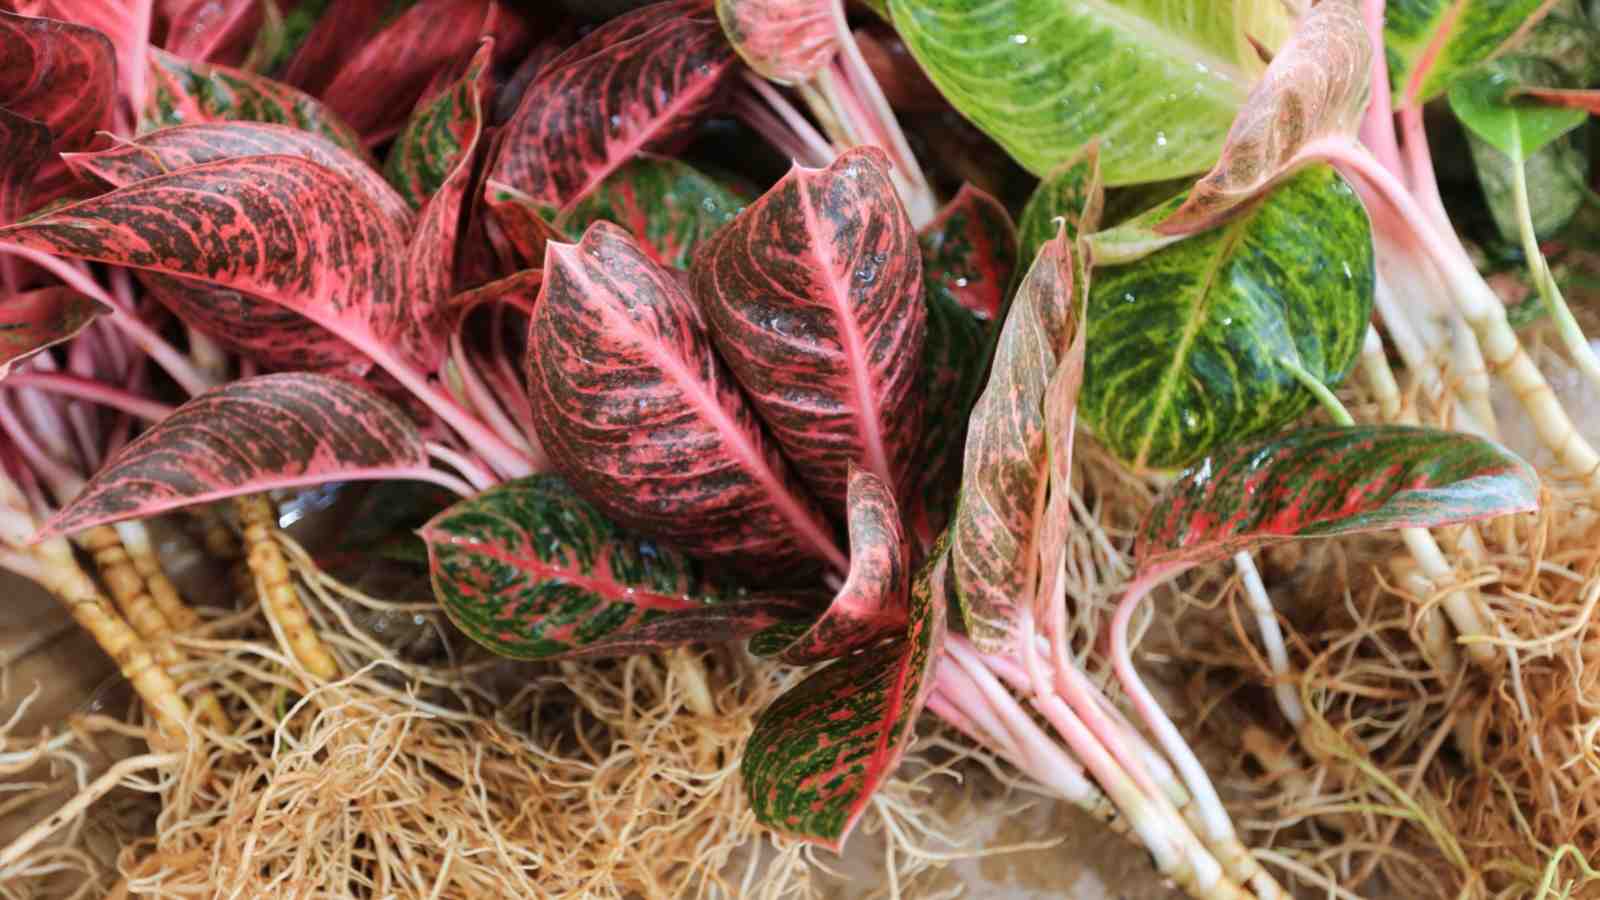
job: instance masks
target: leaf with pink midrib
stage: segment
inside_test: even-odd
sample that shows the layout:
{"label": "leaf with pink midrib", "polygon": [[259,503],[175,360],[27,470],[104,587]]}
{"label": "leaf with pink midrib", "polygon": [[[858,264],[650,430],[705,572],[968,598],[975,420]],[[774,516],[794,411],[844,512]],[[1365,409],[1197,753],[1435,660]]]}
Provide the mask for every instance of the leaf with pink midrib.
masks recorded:
{"label": "leaf with pink midrib", "polygon": [[[716,0],[717,14],[729,41],[751,68],[764,77],[781,84],[791,85],[811,80],[839,53],[840,37],[834,6],[843,0]],[[837,21],[844,22],[842,14]]]}
{"label": "leaf with pink midrib", "polygon": [[549,243],[541,291],[529,333],[528,379],[538,437],[555,465],[590,502],[619,524],[657,537],[698,557],[722,559],[772,575],[809,560],[822,560],[843,571],[848,564],[833,542],[829,526],[769,440],[712,347],[702,317],[675,272],[652,262],[631,236],[610,222],[592,224],[578,245]]}
{"label": "leaf with pink midrib", "polygon": [[96,132],[110,129],[115,93],[116,52],[109,38],[95,29],[64,21],[0,12],[0,106],[11,112],[39,122],[51,129],[56,152],[83,147]]}
{"label": "leaf with pink midrib", "polygon": [[96,318],[112,311],[100,303],[64,286],[53,286],[15,294],[0,298],[0,380],[9,375],[15,365],[43,349],[70,339]]}
{"label": "leaf with pink midrib", "polygon": [[875,146],[848,150],[824,170],[797,167],[703,246],[690,273],[695,296],[706,313],[717,347],[791,463],[817,496],[841,510],[846,502],[848,466],[858,463],[903,493],[920,432],[923,398],[917,386],[926,325],[917,236],[889,178],[887,156]]}
{"label": "leaf with pink midrib", "polygon": [[52,142],[50,130],[44,124],[23,116],[16,115],[0,106],[0,225],[13,223],[26,209],[28,195],[34,178],[41,164],[48,158]]}
{"label": "leaf with pink midrib", "polygon": [[547,65],[527,88],[513,118],[506,125],[507,138],[486,177],[522,192],[536,205],[558,214],[640,151],[658,148],[682,136],[716,102],[725,79],[736,69],[736,58],[706,0],[672,0],[636,9],[600,26]]}
{"label": "leaf with pink midrib", "polygon": [[111,457],[70,504],[49,521],[41,536],[75,532],[96,525],[153,515],[174,508],[265,490],[357,479],[427,478],[429,463],[424,444],[413,423],[397,408],[364,388],[341,380],[301,373],[283,373],[236,381],[196,397]]}

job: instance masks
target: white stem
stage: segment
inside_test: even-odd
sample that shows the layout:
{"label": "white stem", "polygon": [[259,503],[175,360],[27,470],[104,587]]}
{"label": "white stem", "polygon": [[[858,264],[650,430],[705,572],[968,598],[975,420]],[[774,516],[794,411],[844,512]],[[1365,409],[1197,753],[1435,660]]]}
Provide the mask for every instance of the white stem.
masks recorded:
{"label": "white stem", "polygon": [[1592,388],[1600,389],[1600,362],[1565,300],[1540,249],[1531,216],[1525,168],[1523,161],[1514,161],[1512,180],[1514,207],[1524,252],[1530,273],[1556,327],[1557,332],[1576,366],[1588,380]]}
{"label": "white stem", "polygon": [[1290,723],[1298,729],[1305,722],[1306,715],[1291,676],[1288,653],[1272,602],[1249,552],[1242,551],[1234,555],[1234,562],[1243,583],[1245,596],[1256,621],[1273,677],[1273,692],[1280,711]]}

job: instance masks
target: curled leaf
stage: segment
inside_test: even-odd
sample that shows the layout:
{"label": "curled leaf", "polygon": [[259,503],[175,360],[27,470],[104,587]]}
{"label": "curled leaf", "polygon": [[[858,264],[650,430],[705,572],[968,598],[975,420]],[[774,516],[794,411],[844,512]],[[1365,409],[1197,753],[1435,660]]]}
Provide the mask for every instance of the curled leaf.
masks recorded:
{"label": "curled leaf", "polygon": [[1104,196],[1099,169],[1099,142],[1090,142],[1081,153],[1063,163],[1043,178],[1023,209],[1017,227],[1017,258],[1032,261],[1044,244],[1057,235],[1059,218],[1065,224],[1068,241],[1076,242],[1080,236],[1098,232],[1104,207]]}
{"label": "curled leaf", "polygon": [[116,53],[110,40],[98,30],[79,24],[0,11],[0,79],[0,108],[48,126],[53,137],[56,152],[82,148],[96,132],[109,129],[115,99]]}
{"label": "curled leaf", "polygon": [[1326,536],[1411,527],[1432,527],[1533,510],[1538,506],[1539,478],[1530,465],[1495,443],[1469,435],[1403,426],[1320,427],[1302,428],[1288,434],[1207,457],[1183,472],[1162,494],[1140,528],[1136,557],[1140,571],[1173,570],[1220,559],[1245,549],[1291,538]]}
{"label": "curled leaf", "polygon": [[922,397],[915,389],[927,318],[921,299],[921,265],[913,228],[889,181],[887,156],[874,146],[848,150],[824,170],[795,168],[704,246],[691,273],[694,295],[705,312],[719,351],[788,458],[816,495],[842,509],[851,462],[862,466],[903,491],[920,427]]}
{"label": "curled leaf", "polygon": [[195,397],[111,457],[72,502],[51,519],[40,536],[75,532],[94,526],[243,494],[343,480],[410,478],[432,480],[425,446],[413,423],[396,407],[363,388],[342,380],[300,373],[284,373],[239,380]]}
{"label": "curled leaf", "polygon": [[9,295],[0,300],[0,380],[9,375],[15,365],[41,350],[72,338],[97,317],[112,311],[100,303],[66,287],[55,286]]}
{"label": "curled leaf", "polygon": [[782,576],[808,560],[822,560],[842,571],[848,567],[819,511],[767,437],[713,349],[703,320],[676,272],[653,263],[629,234],[603,221],[592,225],[578,245],[549,243],[542,288],[529,333],[528,377],[538,437],[555,465],[584,497],[619,524],[657,537],[697,557],[725,559],[744,568]]}

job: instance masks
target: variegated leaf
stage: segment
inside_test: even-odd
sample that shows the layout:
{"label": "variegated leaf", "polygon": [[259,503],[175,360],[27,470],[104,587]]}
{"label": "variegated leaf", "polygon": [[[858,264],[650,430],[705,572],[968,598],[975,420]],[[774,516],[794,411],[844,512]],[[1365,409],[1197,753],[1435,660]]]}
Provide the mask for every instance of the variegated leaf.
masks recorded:
{"label": "variegated leaf", "polygon": [[543,286],[529,332],[528,378],[539,439],[555,465],[585,498],[618,524],[658,538],[700,558],[716,558],[772,576],[800,572],[808,561],[821,560],[844,572],[848,567],[825,520],[765,433],[714,350],[703,319],[676,272],[652,262],[631,236],[612,224],[594,223],[578,245],[548,244]]}
{"label": "variegated leaf", "polygon": [[1099,230],[1104,207],[1104,195],[1099,168],[1099,144],[1091,141],[1081,153],[1063,163],[1043,178],[1023,209],[1018,224],[1018,259],[1033,260],[1045,243],[1054,238],[1059,230],[1058,218],[1064,223],[1068,240],[1075,243],[1081,235],[1091,234]]}
{"label": "variegated leaf", "polygon": [[[404,269],[405,236],[354,183],[306,159],[281,155],[225,160],[194,166],[136,183],[0,231],[0,238],[58,255],[105,262],[188,279],[235,291],[243,298],[234,312],[248,316],[262,298],[287,308],[346,340],[373,359],[394,353],[387,342],[400,331],[410,301]],[[327,337],[318,329],[287,325],[260,339],[285,353],[324,346]]]}
{"label": "variegated leaf", "polygon": [[504,484],[449,507],[422,527],[435,593],[451,620],[469,637],[499,655],[523,660],[638,652],[669,644],[736,639],[801,611],[771,603],[708,605],[725,599],[722,588],[706,578],[694,560],[654,540],[619,529],[557,476],[537,475]]}
{"label": "variegated leaf", "polygon": [[302,23],[306,28],[305,34],[284,65],[281,80],[311,94],[320,94],[338,72],[341,63],[367,43],[386,18],[394,0],[318,0],[326,3],[322,10],[304,10],[309,4],[302,2],[301,9],[314,14],[309,23]]}
{"label": "variegated leaf", "polygon": [[1303,16],[1290,40],[1277,52],[1263,77],[1252,89],[1229,132],[1217,164],[1191,190],[1183,206],[1157,228],[1165,234],[1187,234],[1213,227],[1239,206],[1255,198],[1293,170],[1327,155],[1319,141],[1353,141],[1369,100],[1372,47],[1362,16],[1361,0],[1320,0]]}
{"label": "variegated leaf", "polygon": [[42,164],[49,158],[52,142],[50,129],[41,123],[23,116],[16,115],[0,106],[0,225],[13,223],[28,207],[28,196],[33,180]]}
{"label": "variegated leaf", "polygon": [[563,236],[552,223],[557,211],[540,206],[525,193],[507,185],[490,180],[485,183],[483,202],[495,220],[489,224],[497,228],[521,264],[527,266],[541,266],[544,260],[546,244],[553,240],[561,240]]}
{"label": "variegated leaf", "polygon": [[631,12],[600,26],[549,64],[527,89],[515,114],[506,127],[507,137],[498,158],[492,161],[488,179],[527,194],[535,205],[557,214],[642,150],[660,147],[677,138],[713,105],[725,78],[734,70],[736,58],[706,0],[669,0]]}
{"label": "variegated leaf", "polygon": [[419,210],[444,187],[450,176],[469,160],[483,129],[485,93],[490,86],[489,64],[492,46],[481,43],[464,75],[418,105],[393,144],[385,161],[384,176],[413,210]]}
{"label": "variegated leaf", "polygon": [[90,527],[246,493],[356,479],[432,478],[425,446],[413,423],[396,407],[363,388],[345,381],[302,373],[283,373],[236,381],[195,397],[110,458],[73,501],[48,522],[43,534],[73,533]]}
{"label": "variegated leaf", "polygon": [[237,66],[242,64],[252,45],[254,37],[263,27],[265,0],[193,0],[180,9],[168,25],[164,45],[167,51],[182,58]]}
{"label": "variegated leaf", "polygon": [[1286,358],[1328,385],[1337,385],[1355,365],[1371,315],[1374,268],[1371,228],[1360,199],[1330,167],[1318,165],[1292,176],[1252,209],[1218,229],[1189,237],[1123,266],[1109,266],[1097,255],[1094,282],[1088,296],[1087,355],[1081,410],[1082,419],[1107,447],[1135,468],[1180,468],[1219,448],[1278,431],[1304,413],[1315,400],[1283,362]]}
{"label": "variegated leaf", "polygon": [[847,512],[850,537],[850,568],[848,576],[820,617],[800,629],[785,628],[782,646],[769,646],[770,653],[788,664],[803,665],[843,657],[893,634],[903,632],[907,618],[907,595],[911,578],[909,551],[892,491],[882,480],[863,469],[852,467]]}
{"label": "variegated leaf", "polygon": [[1433,527],[1534,510],[1539,504],[1540,480],[1531,466],[1503,447],[1479,437],[1412,427],[1376,426],[1303,428],[1263,442],[1232,448],[1189,467],[1164,491],[1141,525],[1136,555],[1140,572],[1173,571],[1227,557],[1241,550],[1291,538],[1328,536],[1411,527]]}
{"label": "variegated leaf", "polygon": [[1461,75],[1522,39],[1554,5],[1553,0],[1411,0],[1385,6],[1384,33],[1390,80],[1396,107],[1425,103],[1444,93]]}
{"label": "variegated leaf", "polygon": [[839,851],[878,788],[892,775],[904,754],[932,683],[931,673],[946,636],[947,550],[941,545],[913,581],[910,593],[910,620],[906,635],[857,652],[820,670],[771,703],[759,717],[745,747],[741,767],[746,794],[758,821],[775,830]]}
{"label": "variegated leaf", "polygon": [[9,375],[15,365],[41,350],[72,338],[97,317],[112,310],[68,287],[55,286],[10,295],[0,299],[0,380]]}
{"label": "variegated leaf", "polygon": [[1160,180],[1204,170],[1214,162],[1227,130],[1261,69],[1255,43],[1277,48],[1289,34],[1289,16],[1281,0],[1113,0],[1075,4],[1060,0],[889,0],[893,23],[929,76],[954,107],[1003,146],[1021,164],[1039,176],[1053,171],[1098,136],[1106,184],[1120,185]]}
{"label": "variegated leaf", "polygon": [[967,183],[918,235],[923,265],[923,280],[929,290],[945,294],[985,320],[995,320],[1000,316],[1017,262],[1018,240],[1017,231],[1004,207],[990,195]]}
{"label": "variegated leaf", "polygon": [[967,633],[975,645],[988,651],[1008,651],[1017,603],[1033,595],[1038,575],[1040,526],[1049,484],[1045,399],[1051,382],[1081,327],[1075,303],[1073,253],[1063,228],[1042,248],[1020,286],[1001,331],[988,384],[973,409],[967,432],[960,499],[951,528],[951,570]]}
{"label": "variegated leaf", "polygon": [[630,231],[655,261],[686,271],[696,249],[742,210],[747,203],[730,189],[679,160],[642,153],[609,175],[561,215],[555,227],[576,241],[593,221],[610,221]]}
{"label": "variegated leaf", "polygon": [[795,168],[704,246],[690,274],[696,299],[705,312],[718,348],[785,454],[818,497],[840,509],[845,503],[848,465],[857,463],[904,492],[920,428],[923,397],[915,390],[926,325],[921,293],[921,263],[912,226],[889,181],[887,156],[875,146],[848,150],[824,170]]}
{"label": "variegated leaf", "polygon": [[187,60],[151,47],[149,71],[151,87],[147,104],[141,115],[142,132],[176,125],[226,121],[246,121],[279,124],[315,132],[362,159],[369,158],[359,137],[352,128],[314,98],[290,86],[242,70]]}
{"label": "variegated leaf", "polygon": [[116,55],[110,39],[92,27],[51,19],[0,12],[0,107],[49,127],[56,152],[83,148],[97,131],[109,130],[115,101]]}
{"label": "variegated leaf", "polygon": [[830,63],[838,51],[844,19],[840,0],[716,0],[716,12],[729,41],[749,66],[764,77],[781,84],[791,85],[809,81]]}

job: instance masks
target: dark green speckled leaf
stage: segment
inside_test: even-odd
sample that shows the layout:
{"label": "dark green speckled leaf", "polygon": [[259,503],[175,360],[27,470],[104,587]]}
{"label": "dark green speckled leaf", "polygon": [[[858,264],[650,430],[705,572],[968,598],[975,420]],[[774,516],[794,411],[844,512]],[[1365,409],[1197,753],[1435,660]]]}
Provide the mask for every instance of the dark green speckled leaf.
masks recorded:
{"label": "dark green speckled leaf", "polygon": [[1292,538],[1328,536],[1410,527],[1432,527],[1533,510],[1538,504],[1540,486],[1536,472],[1515,454],[1492,442],[1469,435],[1404,426],[1325,426],[1302,429],[1261,443],[1231,449],[1191,466],[1163,493],[1142,524],[1135,555],[1141,573],[1175,570],[1221,559],[1248,548]]}
{"label": "dark green speckled leaf", "polygon": [[489,61],[488,54],[481,46],[465,74],[419,104],[395,140],[385,161],[384,176],[414,210],[419,210],[440,189],[462,161],[475,147],[482,128],[483,97]]}
{"label": "dark green speckled leaf", "polygon": [[1089,144],[1083,152],[1059,166],[1043,178],[1023,209],[1018,224],[1018,259],[1033,260],[1043,245],[1057,234],[1056,218],[1065,220],[1068,240],[1075,242],[1081,234],[1094,232],[1099,229],[1104,205],[1104,193],[1100,185],[1098,144]]}
{"label": "dark green speckled leaf", "polygon": [[[1396,107],[1407,105],[1408,96],[1424,103],[1445,92],[1458,78],[1520,37],[1523,29],[1531,27],[1553,4],[1548,0],[1391,0],[1385,8],[1384,33],[1391,86]],[[1430,66],[1422,65],[1435,45],[1438,49]]]}
{"label": "dark green speckled leaf", "polygon": [[747,743],[740,767],[746,792],[758,821],[778,831],[839,850],[879,786],[892,774],[902,758],[927,695],[946,631],[947,555],[943,541],[911,584],[909,625],[906,634],[833,663],[815,673],[763,710]]}
{"label": "dark green speckled leaf", "polygon": [[715,180],[678,160],[643,153],[616,170],[579,199],[557,219],[556,228],[577,241],[591,223],[605,219],[631,232],[655,262],[686,270],[697,246],[740,212],[748,201]]}
{"label": "dark green speckled leaf", "polygon": [[1219,448],[1277,431],[1305,412],[1315,400],[1279,361],[1286,356],[1327,385],[1337,385],[1355,364],[1371,314],[1374,264],[1370,227],[1362,202],[1331,168],[1317,165],[1291,177],[1254,208],[1220,228],[1185,239],[1124,266],[1097,265],[1088,303],[1087,357],[1080,412],[1087,425],[1120,458],[1139,468],[1169,469],[1184,466]]}
{"label": "dark green speckled leaf", "polygon": [[723,597],[687,556],[615,527],[555,476],[538,475],[505,484],[453,505],[426,524],[419,532],[427,543],[435,593],[451,620],[469,637],[498,654],[519,659],[621,654],[669,644],[742,638],[805,612],[784,601],[709,603]]}
{"label": "dark green speckled leaf", "polygon": [[149,48],[149,96],[140,118],[140,133],[170,126],[219,121],[249,121],[285,125],[315,132],[362,159],[371,158],[358,135],[331,110],[312,97],[292,87],[243,70],[187,60],[153,47]]}
{"label": "dark green speckled leaf", "polygon": [[919,63],[953,106],[1003,146],[1021,164],[1039,176],[1050,172],[1099,135],[1106,184],[1117,185],[1159,180],[1209,169],[1249,88],[1264,67],[1249,39],[1277,48],[1289,33],[1289,16],[1280,0],[1096,0],[889,0],[893,22]]}

